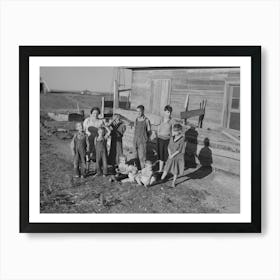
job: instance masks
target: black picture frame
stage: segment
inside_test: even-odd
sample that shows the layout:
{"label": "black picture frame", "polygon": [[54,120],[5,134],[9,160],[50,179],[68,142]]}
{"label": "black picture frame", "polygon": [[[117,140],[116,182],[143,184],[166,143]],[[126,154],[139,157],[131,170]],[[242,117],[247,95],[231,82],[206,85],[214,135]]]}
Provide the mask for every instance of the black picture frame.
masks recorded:
{"label": "black picture frame", "polygon": [[[24,233],[95,233],[209,233],[261,233],[261,46],[19,46],[19,97],[20,105],[19,109],[20,121],[20,232]],[[29,58],[34,56],[103,56],[107,57],[114,56],[246,56],[251,57],[251,159],[251,223],[30,223],[29,218],[29,101],[29,79]]]}

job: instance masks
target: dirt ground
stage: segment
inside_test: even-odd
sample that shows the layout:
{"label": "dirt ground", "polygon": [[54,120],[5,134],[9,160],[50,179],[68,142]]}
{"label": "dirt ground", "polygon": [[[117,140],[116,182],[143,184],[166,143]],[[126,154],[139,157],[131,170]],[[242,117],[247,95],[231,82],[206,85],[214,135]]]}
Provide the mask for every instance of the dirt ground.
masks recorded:
{"label": "dirt ground", "polygon": [[84,179],[73,179],[73,171],[72,158],[69,146],[71,134],[60,132],[41,126],[40,169],[40,207],[41,213],[236,213],[240,212],[240,187],[239,176],[217,170],[210,173],[202,173],[196,169],[188,169],[182,177],[178,179],[178,183],[175,189],[171,189],[171,181],[155,185],[148,188],[129,183],[121,184],[114,182],[109,182],[109,177],[97,177],[89,176]]}

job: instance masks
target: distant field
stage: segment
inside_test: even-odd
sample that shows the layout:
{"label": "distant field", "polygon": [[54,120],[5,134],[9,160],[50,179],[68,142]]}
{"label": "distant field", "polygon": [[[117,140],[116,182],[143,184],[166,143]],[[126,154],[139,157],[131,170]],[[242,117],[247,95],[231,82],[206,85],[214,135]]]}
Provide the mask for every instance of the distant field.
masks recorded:
{"label": "distant field", "polygon": [[[113,94],[106,94],[106,93],[98,95],[89,95],[87,94],[83,95],[75,93],[50,93],[46,94],[40,94],[40,112],[53,112],[57,113],[76,112],[78,103],[80,110],[84,110],[86,115],[88,115],[91,108],[93,107],[97,107],[101,108],[102,104],[102,97],[104,97],[105,101],[113,101]],[[120,96],[119,103],[120,108],[128,108],[127,105],[129,106],[128,97],[126,96]],[[112,109],[107,109],[107,114],[110,110]],[[105,115],[106,113],[106,107],[105,109]]]}
{"label": "distant field", "polygon": [[[101,107],[102,95],[83,95],[72,93],[74,94],[68,93],[69,94],[57,93],[51,93],[46,95],[40,94],[40,110],[46,112],[51,111],[49,112],[61,111],[59,112],[68,111],[75,111],[77,108],[77,103],[81,110],[85,110],[87,112],[91,108],[95,106]],[[113,95],[105,95],[105,100],[113,100]]]}

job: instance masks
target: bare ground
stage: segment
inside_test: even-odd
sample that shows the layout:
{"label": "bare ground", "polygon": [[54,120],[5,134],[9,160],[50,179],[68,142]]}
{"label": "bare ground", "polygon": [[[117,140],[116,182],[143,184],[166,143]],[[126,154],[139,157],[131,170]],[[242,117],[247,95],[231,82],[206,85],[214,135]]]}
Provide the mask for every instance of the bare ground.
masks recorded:
{"label": "bare ground", "polygon": [[184,176],[178,179],[178,186],[174,189],[170,188],[171,182],[154,185],[147,189],[143,186],[138,186],[135,184],[120,184],[115,182],[111,183],[108,178],[90,176],[85,179],[73,179],[72,174],[73,169],[69,146],[71,135],[55,133],[51,133],[42,127],[41,132],[40,168],[41,172],[40,183],[40,207],[41,213],[238,213],[240,210],[240,199],[239,176],[234,175],[221,171],[214,171],[208,175],[203,177],[196,176],[196,169],[190,169],[186,170]]}

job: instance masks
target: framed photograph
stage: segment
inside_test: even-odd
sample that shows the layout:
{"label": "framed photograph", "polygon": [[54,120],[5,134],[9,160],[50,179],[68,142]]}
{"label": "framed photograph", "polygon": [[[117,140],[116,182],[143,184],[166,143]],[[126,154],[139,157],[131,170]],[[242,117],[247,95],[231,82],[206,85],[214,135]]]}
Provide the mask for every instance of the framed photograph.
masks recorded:
{"label": "framed photograph", "polygon": [[261,232],[261,46],[19,46],[20,146],[20,232],[52,232],[157,233],[212,232]]}

